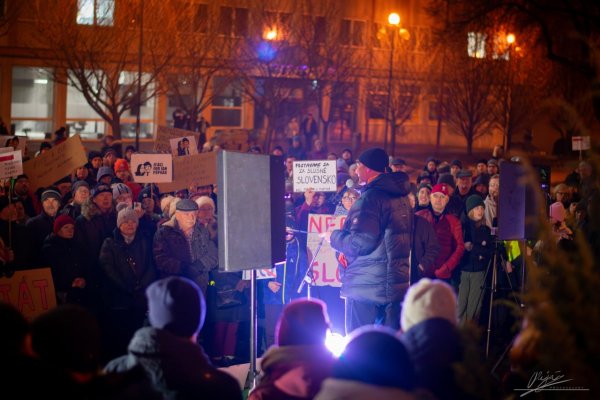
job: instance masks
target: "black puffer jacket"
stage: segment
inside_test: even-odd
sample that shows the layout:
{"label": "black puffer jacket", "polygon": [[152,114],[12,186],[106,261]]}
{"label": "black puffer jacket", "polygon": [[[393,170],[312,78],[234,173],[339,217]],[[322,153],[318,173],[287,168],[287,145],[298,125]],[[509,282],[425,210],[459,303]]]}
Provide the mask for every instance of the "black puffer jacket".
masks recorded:
{"label": "black puffer jacket", "polygon": [[402,300],[409,284],[409,261],[414,215],[407,196],[410,190],[409,176],[401,172],[380,175],[367,185],[360,198],[350,210],[342,230],[335,230],[331,236],[331,246],[345,255],[348,265],[343,272],[341,293],[341,297],[381,304]]}

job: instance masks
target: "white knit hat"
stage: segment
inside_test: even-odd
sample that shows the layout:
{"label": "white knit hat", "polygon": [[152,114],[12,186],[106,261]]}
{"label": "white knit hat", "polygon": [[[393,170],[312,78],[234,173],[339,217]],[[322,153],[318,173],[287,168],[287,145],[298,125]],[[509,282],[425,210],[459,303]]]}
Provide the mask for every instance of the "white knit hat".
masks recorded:
{"label": "white knit hat", "polygon": [[443,318],[455,325],[457,324],[457,301],[455,293],[451,286],[444,282],[439,280],[432,280],[427,278],[423,278],[410,287],[406,294],[402,305],[401,318],[401,328],[405,332],[415,325],[425,320],[433,318]]}

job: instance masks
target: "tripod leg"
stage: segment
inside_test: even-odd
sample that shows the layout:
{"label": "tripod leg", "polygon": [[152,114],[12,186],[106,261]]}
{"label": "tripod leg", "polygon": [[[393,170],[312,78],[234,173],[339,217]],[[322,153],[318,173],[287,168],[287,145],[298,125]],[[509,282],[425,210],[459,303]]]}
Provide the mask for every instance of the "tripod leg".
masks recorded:
{"label": "tripod leg", "polygon": [[490,290],[490,295],[489,310],[487,331],[486,346],[486,358],[489,358],[489,353],[491,333],[492,313],[493,304],[494,298],[494,293],[496,289],[497,280],[496,261],[497,263],[496,252],[493,257],[492,270],[492,282]]}

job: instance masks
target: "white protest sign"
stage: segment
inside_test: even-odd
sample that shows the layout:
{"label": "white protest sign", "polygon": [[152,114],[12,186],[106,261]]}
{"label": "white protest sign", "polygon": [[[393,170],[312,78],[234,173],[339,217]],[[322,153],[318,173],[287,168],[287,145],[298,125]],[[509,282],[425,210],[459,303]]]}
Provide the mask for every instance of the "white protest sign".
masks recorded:
{"label": "white protest sign", "polygon": [[27,146],[27,137],[25,136],[0,136],[4,142],[0,143],[0,147],[1,146],[8,148],[12,147],[14,150],[18,150],[25,151],[25,150]]}
{"label": "white protest sign", "polygon": [[[312,265],[313,278],[315,286],[332,286],[337,287],[341,286],[340,273],[338,269],[338,261],[334,250],[328,242],[324,241]],[[321,240],[319,234],[325,232],[330,226],[330,229],[341,229],[346,219],[346,216],[335,216],[327,214],[309,214],[307,242],[307,258],[310,262],[314,256]]]}
{"label": "white protest sign", "polygon": [[591,147],[590,136],[573,136],[572,139],[572,150],[575,151],[589,150]]}
{"label": "white protest sign", "polygon": [[189,138],[194,137],[194,148],[198,142],[200,134],[195,132],[176,128],[171,128],[163,126],[158,126],[156,134],[155,139],[153,150],[154,153],[173,153],[171,142],[172,139],[177,139],[176,142],[184,137],[188,137]]}
{"label": "white protest sign", "polygon": [[[260,280],[261,279],[272,279],[277,277],[276,270],[276,268],[268,268],[264,269],[257,269],[256,272],[256,279]],[[252,270],[244,270],[243,272],[242,279],[245,280],[251,280],[251,274]]]}
{"label": "white protest sign", "polygon": [[171,151],[174,157],[181,156],[186,156],[191,155],[198,154],[196,139],[194,136],[186,136],[179,138],[174,138],[169,140],[171,148]]}
{"label": "white protest sign", "polygon": [[293,164],[293,184],[294,192],[303,192],[310,188],[317,192],[335,192],[337,183],[336,164],[336,160],[323,160],[319,161],[295,161]]}
{"label": "white protest sign", "polygon": [[23,174],[22,153],[18,150],[16,151],[4,152],[0,153],[0,179],[5,179],[15,177],[15,178],[19,175]]}
{"label": "white protest sign", "polygon": [[131,159],[131,171],[134,182],[141,183],[167,183],[172,181],[173,171],[171,154],[132,154]]}

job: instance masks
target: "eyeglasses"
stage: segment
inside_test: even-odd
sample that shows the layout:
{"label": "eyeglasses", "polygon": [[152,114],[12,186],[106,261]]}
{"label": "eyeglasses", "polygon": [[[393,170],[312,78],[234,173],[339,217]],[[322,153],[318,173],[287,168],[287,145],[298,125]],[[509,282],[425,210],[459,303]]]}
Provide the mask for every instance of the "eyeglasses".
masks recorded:
{"label": "eyeglasses", "polygon": [[356,201],[357,199],[357,197],[353,196],[344,196],[343,195],[342,200],[347,200]]}

